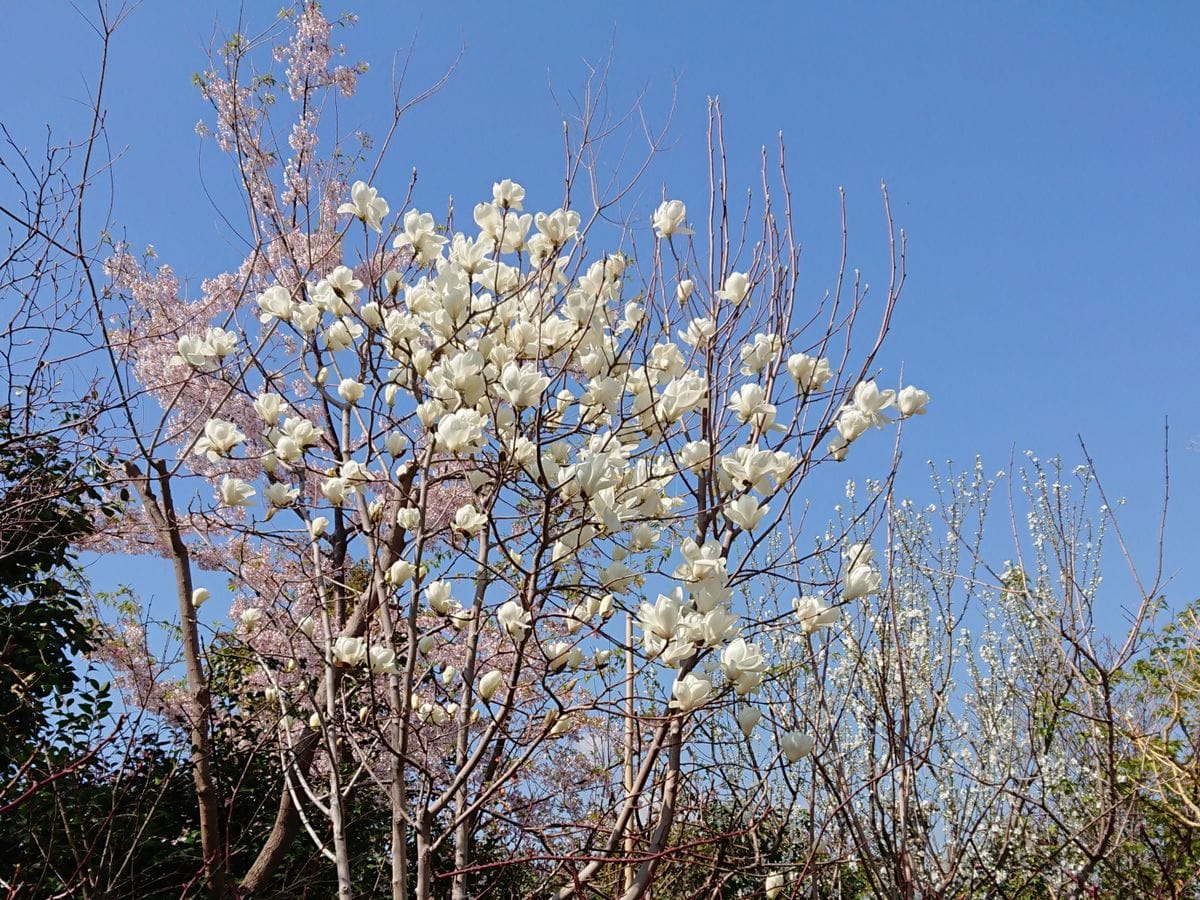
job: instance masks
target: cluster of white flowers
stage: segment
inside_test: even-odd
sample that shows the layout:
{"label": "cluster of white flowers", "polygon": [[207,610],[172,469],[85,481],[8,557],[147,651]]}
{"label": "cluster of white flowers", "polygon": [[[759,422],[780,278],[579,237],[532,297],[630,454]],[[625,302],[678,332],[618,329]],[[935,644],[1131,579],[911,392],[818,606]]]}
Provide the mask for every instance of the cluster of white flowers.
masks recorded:
{"label": "cluster of white flowers", "polygon": [[[586,655],[579,642],[599,628],[642,580],[634,556],[678,554],[671,586],[636,609],[644,657],[674,672],[671,706],[685,714],[700,709],[722,693],[714,675],[739,699],[738,725],[748,737],[762,715],[751,701],[770,669],[762,647],[742,637],[728,555],[734,539],[758,532],[787,505],[770,503],[799,471],[804,458],[786,449],[793,412],[833,378],[829,359],[791,350],[775,326],[740,337],[719,396],[710,396],[710,353],[725,323],[736,320],[760,284],[753,272],[727,271],[674,341],[655,310],[622,296],[627,257],[614,253],[585,266],[574,259],[581,219],[575,210],[524,213],[525,189],[505,179],[473,211],[476,234],[446,234],[427,211],[407,210],[392,228],[393,246],[410,265],[369,284],[342,264],[314,282],[267,287],[256,299],[259,322],[303,351],[303,380],[340,419],[342,432],[370,418],[361,441],[313,424],[311,410],[274,392],[280,382],[268,380],[252,402],[262,430],[252,438],[224,418],[208,420],[192,451],[215,463],[252,444],[259,448],[266,518],[289,509],[302,518],[313,541],[321,541],[331,522],[308,506],[365,509],[364,529],[379,527],[386,500],[400,498],[386,523],[414,542],[430,525],[429,510],[418,502],[438,466],[449,466],[475,497],[452,507],[443,528],[456,539],[491,544],[520,570],[525,547],[541,555],[573,588],[560,613],[514,594],[496,604],[490,615],[507,641],[539,647],[549,675],[608,663],[609,650]],[[858,384],[836,419],[835,460],[870,427],[885,425],[889,407],[904,417],[924,413],[928,395],[910,386],[897,393],[868,381]],[[423,609],[457,632],[476,619],[452,594],[453,572],[434,574],[406,559],[388,560],[384,583],[423,599]],[[695,496],[684,478],[704,479],[726,539],[663,541],[668,524]],[[384,675],[396,671],[396,651],[357,636],[330,636],[326,659],[338,667]],[[233,333],[210,328],[203,337],[181,336],[175,362],[209,373],[239,346]],[[505,487],[520,483],[547,500],[544,530],[496,518],[493,506]],[[869,546],[847,549],[842,594],[849,601],[879,590],[880,578]],[[373,187],[357,181],[339,211],[382,233],[391,208]],[[691,235],[683,202],[668,199],[655,211],[651,224],[659,239]],[[802,633],[833,625],[838,611],[809,595],[793,602]],[[227,506],[248,506],[257,495],[252,483],[226,475],[219,496]],[[812,753],[813,739],[793,730],[778,737],[781,754],[792,763]],[[489,703],[507,679],[494,668],[476,676],[475,695]],[[420,719],[440,724],[456,715],[447,705],[412,699]],[[732,429],[717,441],[703,425],[725,399]],[[674,291],[679,304],[695,304],[700,286],[681,277]],[[435,646],[428,634],[417,647],[424,656]],[[557,735],[570,726],[565,718],[547,726]]]}

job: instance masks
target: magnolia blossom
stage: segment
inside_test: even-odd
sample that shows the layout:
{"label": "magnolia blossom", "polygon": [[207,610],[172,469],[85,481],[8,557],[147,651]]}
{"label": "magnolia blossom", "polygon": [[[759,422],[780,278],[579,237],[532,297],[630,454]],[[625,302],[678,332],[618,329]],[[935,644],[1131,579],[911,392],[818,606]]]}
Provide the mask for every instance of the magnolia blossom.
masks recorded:
{"label": "magnolia blossom", "polygon": [[837,621],[840,612],[836,609],[826,606],[820,598],[806,595],[802,597],[794,599],[792,603],[794,611],[804,634],[810,634],[820,628],[829,627]]}
{"label": "magnolia blossom", "polygon": [[726,678],[735,685],[736,692],[740,695],[745,695],[760,685],[767,666],[758,647],[747,643],[741,636],[726,646],[721,655],[721,665]]}
{"label": "magnolia blossom", "polygon": [[437,429],[437,444],[440,449],[456,454],[476,452],[482,448],[485,442],[484,433],[485,420],[476,410],[467,409],[447,414],[439,421]]}
{"label": "magnolia blossom", "polygon": [[376,232],[381,232],[382,219],[389,213],[390,209],[386,200],[378,196],[378,191],[360,180],[354,182],[351,188],[351,201],[343,204],[337,209],[338,214],[349,214],[355,216],[363,221]]}
{"label": "magnolia blossom", "polygon": [[741,303],[748,295],[750,288],[749,278],[745,273],[733,272],[726,277],[723,288],[717,292],[717,297],[736,305]]}
{"label": "magnolia blossom", "polygon": [[225,475],[219,486],[219,492],[222,503],[230,507],[249,506],[250,500],[256,493],[252,486],[241,479]]}
{"label": "magnolia blossom", "polygon": [[403,559],[398,559],[390,565],[384,578],[390,583],[394,585],[401,585],[410,581],[416,572],[416,568],[409,562]]}
{"label": "magnolia blossom", "polygon": [[452,525],[452,530],[470,536],[477,535],[486,528],[488,521],[487,515],[480,511],[472,504],[467,504],[457,509]]}
{"label": "magnolia blossom", "polygon": [[213,361],[216,354],[207,341],[191,335],[182,335],[177,342],[177,354],[171,358],[170,364],[174,366],[186,365],[203,372],[213,371],[216,367]]}
{"label": "magnolia blossom", "polygon": [[853,408],[866,418],[869,424],[878,427],[883,427],[889,421],[882,411],[893,405],[895,398],[895,392],[890,390],[880,390],[874,381],[865,381],[856,385],[853,394]]}
{"label": "magnolia blossom", "polygon": [[847,600],[859,599],[878,592],[881,584],[881,573],[871,565],[858,565],[849,569],[844,576],[843,597]]}
{"label": "magnolia blossom", "polygon": [[284,483],[277,482],[269,485],[264,492],[264,496],[272,508],[281,508],[289,506],[299,497],[299,489],[290,488]]}
{"label": "magnolia blossom", "polygon": [[222,457],[228,456],[235,447],[247,438],[237,427],[234,423],[220,419],[210,419],[205,425],[203,435],[196,440],[193,452],[197,455],[206,455],[210,462],[216,462]]}
{"label": "magnolia blossom", "polygon": [[336,664],[348,667],[354,667],[359,665],[367,659],[367,647],[363,638],[359,637],[340,636],[335,641],[332,648],[333,657]]}
{"label": "magnolia blossom", "polygon": [[930,399],[929,393],[910,385],[903,388],[896,397],[896,406],[902,417],[906,418],[915,415],[922,415],[927,412],[926,407]]}
{"label": "magnolia blossom", "polygon": [[685,227],[686,209],[684,202],[677,200],[663,202],[657,209],[652,219],[652,225],[659,237],[668,237],[675,234],[684,235],[689,235],[693,233],[691,229]]}
{"label": "magnolia blossom", "polygon": [[795,763],[812,753],[815,743],[814,739],[810,736],[797,731],[783,733],[779,738],[779,746],[784,755],[790,763]]}
{"label": "magnolia blossom", "polygon": [[756,707],[748,705],[744,705],[739,708],[737,715],[737,719],[739,727],[744,736],[749,739],[755,727],[761,718],[761,711]]}
{"label": "magnolia blossom", "polygon": [[725,515],[729,521],[748,532],[753,530],[771,510],[767,504],[760,504],[753,496],[746,494],[734,501],[727,502],[724,507]]}
{"label": "magnolia blossom", "polygon": [[351,378],[344,378],[340,383],[338,389],[339,396],[348,403],[354,404],[363,397],[365,392],[365,386],[360,382]]}
{"label": "magnolia blossom", "polygon": [[830,364],[827,358],[816,358],[803,353],[798,353],[787,357],[786,368],[802,393],[807,393],[821,390],[832,375]]}
{"label": "magnolia blossom", "polygon": [[764,891],[766,900],[776,900],[781,894],[788,880],[785,874],[777,872],[769,875],[764,880]]}
{"label": "magnolia blossom", "polygon": [[453,601],[451,595],[452,585],[446,581],[435,581],[428,584],[425,589],[426,598],[430,606],[434,611],[443,615],[448,615],[452,610]]}
{"label": "magnolia blossom", "polygon": [[682,305],[692,296],[695,286],[694,281],[690,279],[682,279],[677,286],[675,295],[678,302]]}
{"label": "magnolia blossom", "polygon": [[374,646],[369,649],[368,658],[370,670],[373,675],[394,674],[398,672],[396,664],[394,651],[388,648],[378,646]]}
{"label": "magnolia blossom", "polygon": [[672,686],[673,699],[670,705],[685,713],[689,712],[703,705],[709,698],[712,692],[712,683],[706,678],[693,674],[689,674],[674,682]]}
{"label": "magnolia blossom", "polygon": [[442,246],[447,242],[447,238],[438,232],[432,214],[410,210],[405,215],[403,221],[403,232],[395,238],[393,245],[397,250],[409,246],[418,265],[428,265],[440,256]]}
{"label": "magnolia blossom", "polygon": [[239,617],[241,625],[248,631],[252,630],[262,622],[263,618],[263,613],[261,609],[256,607],[250,607],[243,610]]}
{"label": "magnolia blossom", "polygon": [[493,202],[498,206],[520,211],[523,209],[522,203],[526,195],[525,189],[519,184],[509,179],[504,179],[493,184]]}
{"label": "magnolia blossom", "polygon": [[855,440],[868,430],[871,424],[871,419],[856,407],[851,406],[842,410],[836,422],[836,426],[843,440],[848,444]]}
{"label": "magnolia blossom", "polygon": [[503,674],[499,671],[493,670],[486,673],[480,678],[478,686],[478,694],[485,702],[489,702],[493,697],[503,682]]}
{"label": "magnolia blossom", "polygon": [[532,624],[530,615],[517,600],[512,599],[501,605],[497,611],[497,617],[501,625],[510,636],[517,640],[521,640]]}

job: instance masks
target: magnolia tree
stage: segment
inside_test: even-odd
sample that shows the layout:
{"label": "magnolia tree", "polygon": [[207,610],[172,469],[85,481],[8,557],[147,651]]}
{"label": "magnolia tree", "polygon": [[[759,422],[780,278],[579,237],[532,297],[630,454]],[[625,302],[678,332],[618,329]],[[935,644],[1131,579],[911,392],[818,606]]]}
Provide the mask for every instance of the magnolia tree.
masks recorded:
{"label": "magnolia tree", "polygon": [[[564,194],[541,198],[500,177],[462,229],[410,203],[411,186],[353,176],[365,157],[322,126],[322,113],[353,91],[362,67],[336,65],[331,23],[311,4],[294,13],[278,76],[254,69],[264,38],[235,37],[199,85],[216,112],[208,134],[236,165],[246,211],[247,257],[187,299],[173,272],[118,248],[104,267],[112,285],[102,300],[123,410],[114,478],[134,497],[97,549],[161,553],[174,567],[182,666],[165,672],[136,630],[114,640],[107,651],[135,702],[188,732],[204,862],[203,882],[212,897],[261,892],[295,840],[310,841],[336,870],[339,897],[378,891],[352,864],[352,816],[385,821],[392,897],[477,896],[506,864],[531,868],[554,895],[646,896],[663,862],[688,858],[689,781],[719,760],[712,747],[693,738],[719,719],[770,738],[754,752],[759,772],[786,770],[812,753],[819,709],[805,700],[814,674],[798,681],[779,634],[833,624],[838,606],[880,591],[876,552],[836,531],[821,536],[815,552],[825,575],[819,592],[797,568],[795,544],[768,536],[803,533],[797,500],[821,470],[850,456],[872,431],[926,410],[923,390],[882,388],[873,367],[903,284],[903,236],[890,237],[889,284],[873,301],[843,252],[828,292],[811,300],[800,286],[781,143],[775,184],[739,214],[729,208],[720,108],[710,108],[711,193],[699,205],[669,198],[608,225],[630,188],[603,193],[594,160],[608,131],[591,89],[570,134]],[[229,732],[279,767],[276,821],[248,871],[231,871],[223,789],[212,776],[214,737]],[[234,664],[245,689],[236,705],[213,705],[212,671]],[[768,683],[794,698],[789,706],[760,699]]]}

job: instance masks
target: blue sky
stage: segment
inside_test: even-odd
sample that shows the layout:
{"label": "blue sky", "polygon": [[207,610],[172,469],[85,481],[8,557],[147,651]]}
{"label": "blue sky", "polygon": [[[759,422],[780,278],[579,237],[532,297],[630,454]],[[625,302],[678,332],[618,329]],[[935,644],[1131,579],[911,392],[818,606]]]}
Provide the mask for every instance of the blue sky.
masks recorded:
{"label": "blue sky", "polygon": [[[902,490],[922,494],[926,459],[968,462],[979,452],[996,469],[1025,448],[1078,460],[1077,434],[1087,441],[1111,495],[1129,497],[1123,522],[1137,554],[1149,565],[1162,477],[1162,425],[1170,417],[1173,504],[1167,563],[1181,574],[1171,593],[1179,600],[1200,590],[1192,560],[1199,530],[1200,414],[1195,394],[1200,204],[1200,7],[1194,4],[992,3],[707,4],[703,3],[456,4],[450,17],[434,6],[363,1],[354,6],[361,23],[344,35],[353,57],[373,64],[356,100],[342,108],[345,128],[379,129],[393,55],[415,41],[411,84],[432,82],[463,48],[465,54],[448,88],[405,120],[378,183],[398,195],[414,165],[420,173],[417,205],[440,211],[452,192],[462,207],[486,196],[493,180],[511,176],[556,206],[561,167],[560,119],[548,86],[564,101],[586,76],[585,63],[615,49],[609,84],[614,109],[624,109],[641,93],[651,120],[662,121],[677,86],[671,141],[633,200],[648,212],[663,190],[698,206],[707,196],[704,141],[706,97],[719,94],[727,120],[732,185],[756,186],[759,148],[784,131],[805,262],[804,284],[816,299],[831,282],[837,264],[837,187],[849,192],[852,258],[874,282],[886,280],[879,182],[887,179],[897,221],[909,235],[909,281],[882,367],[930,390],[934,413],[907,430]],[[218,189],[228,170],[210,149],[201,154],[193,126],[209,113],[191,85],[218,21],[228,31],[236,20],[237,4],[148,1],[134,9],[113,43],[108,128],[117,149],[115,216],[134,246],[154,243],[161,259],[194,281],[231,265],[236,255],[201,189],[200,170]],[[74,128],[95,72],[95,38],[69,3],[4,3],[10,33],[56,37],[11,41],[0,63],[6,94],[0,118],[32,144],[42,121]],[[254,27],[268,24],[279,4],[247,2],[245,16]]]}

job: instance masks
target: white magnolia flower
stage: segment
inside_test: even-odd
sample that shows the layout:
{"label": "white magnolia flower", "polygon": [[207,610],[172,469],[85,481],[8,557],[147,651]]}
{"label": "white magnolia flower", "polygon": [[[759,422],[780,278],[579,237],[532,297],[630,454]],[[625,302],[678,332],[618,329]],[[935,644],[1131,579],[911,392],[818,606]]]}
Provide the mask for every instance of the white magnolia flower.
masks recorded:
{"label": "white magnolia flower", "polygon": [[739,710],[737,714],[737,719],[739,727],[745,737],[749,739],[755,727],[761,718],[761,711],[756,707],[748,705],[743,705]]}
{"label": "white magnolia flower", "polygon": [[204,342],[211,350],[214,356],[221,358],[232,354],[236,351],[238,340],[236,333],[220,328],[213,327],[206,330]]}
{"label": "white magnolia flower", "polygon": [[829,627],[837,621],[839,614],[838,609],[827,607],[820,598],[807,595],[793,600],[793,609],[804,634],[810,634],[820,628]]}
{"label": "white magnolia flower", "polygon": [[836,422],[836,426],[842,439],[848,444],[860,437],[871,426],[871,419],[856,407],[851,406],[842,410]]}
{"label": "white magnolia flower", "polygon": [[398,510],[396,518],[398,526],[406,531],[415,531],[419,528],[421,515],[419,507],[406,507]]}
{"label": "white magnolia flower", "polygon": [[580,223],[580,216],[577,211],[558,209],[551,213],[539,213],[535,216],[534,221],[538,231],[555,245],[561,245],[574,236]]}
{"label": "white magnolia flower", "polygon": [[812,737],[797,731],[793,731],[782,734],[779,739],[780,748],[789,762],[794,763],[811,754],[814,748],[815,743]]}
{"label": "white magnolia flower", "polygon": [[881,575],[879,571],[870,565],[858,565],[849,569],[844,578],[843,595],[846,600],[859,599],[878,592],[881,584]]}
{"label": "white magnolia flower", "polygon": [[687,302],[694,291],[695,285],[693,280],[689,279],[684,279],[677,285],[676,292],[676,299],[681,305]]}
{"label": "white magnolia flower", "polygon": [[712,692],[712,683],[706,678],[692,674],[687,674],[683,679],[675,681],[672,686],[673,699],[669,705],[685,713],[702,706],[709,698]]}
{"label": "white magnolia flower", "polygon": [[191,335],[184,335],[177,340],[177,354],[170,359],[171,366],[186,365],[203,372],[208,372],[217,368],[213,360],[216,354],[211,346],[204,340]]}
{"label": "white magnolia flower", "polygon": [[902,417],[908,417],[916,415],[922,415],[927,412],[926,406],[930,400],[930,394],[911,385],[903,388],[896,397],[896,405]]}
{"label": "white magnolia flower", "polygon": [[386,200],[378,196],[378,191],[360,180],[354,182],[351,188],[351,201],[343,204],[337,210],[338,214],[348,214],[356,216],[377,232],[381,232],[382,219],[389,213],[390,209]]}
{"label": "white magnolia flower", "polygon": [[204,434],[196,441],[193,451],[195,455],[207,455],[210,462],[215,462],[222,457],[228,456],[236,446],[244,441],[246,437],[233,422],[215,418],[207,421],[204,428]]}
{"label": "white magnolia flower", "polygon": [[849,447],[849,442],[839,434],[835,436],[830,442],[827,447],[830,457],[835,461],[841,462],[845,460],[847,456]]}
{"label": "white magnolia flower", "polygon": [[534,365],[521,366],[511,362],[505,366],[496,388],[497,395],[509,401],[515,408],[526,408],[538,405],[550,379],[539,372]]}
{"label": "white magnolia flower", "polygon": [[427,601],[433,610],[443,615],[448,615],[452,610],[453,601],[451,595],[452,586],[449,582],[442,580],[430,582],[425,589]]}
{"label": "white magnolia flower", "polygon": [[390,584],[397,585],[405,584],[410,581],[416,572],[416,568],[409,562],[403,559],[398,559],[389,567],[385,577]]}
{"label": "white magnolia flower", "polygon": [[479,696],[486,702],[490,701],[503,682],[503,674],[499,671],[493,670],[484,674],[479,680],[478,691]]}
{"label": "white magnolia flower", "polygon": [[393,245],[396,249],[411,247],[416,263],[420,266],[428,265],[439,257],[442,246],[446,244],[448,238],[438,233],[432,214],[410,210],[404,216],[402,233],[396,237]]}
{"label": "white magnolia flower", "polygon": [[880,390],[874,381],[867,381],[856,384],[853,395],[853,405],[873,426],[882,427],[890,422],[882,411],[894,404],[895,392],[891,390]]}
{"label": "white magnolia flower", "polygon": [[645,602],[641,604],[638,614],[638,625],[648,635],[653,635],[663,641],[671,639],[680,622],[682,611],[682,589],[676,588],[669,594],[659,594],[654,605]]}
{"label": "white magnolia flower", "polygon": [[315,628],[315,620],[310,616],[304,617],[297,626],[300,632],[310,639],[312,638]]}
{"label": "white magnolia flower", "polygon": [[207,588],[200,587],[193,589],[192,596],[192,604],[193,608],[198,608],[211,597],[211,593]]}
{"label": "white magnolia flower", "polygon": [[321,537],[325,532],[329,525],[329,518],[322,516],[318,516],[313,518],[309,524],[309,528],[310,536],[315,539]]}
{"label": "white magnolia flower", "polygon": [[514,182],[510,179],[505,179],[493,184],[493,200],[496,205],[518,211],[522,211],[522,204],[526,194],[525,189],[519,184]]}
{"label": "white magnolia flower", "polygon": [[821,390],[832,375],[830,364],[828,358],[816,358],[803,353],[797,353],[788,357],[786,364],[787,369],[792,378],[796,381],[798,389],[803,393],[807,393]]}
{"label": "white magnolia flower", "polygon": [[748,532],[752,531],[770,511],[770,507],[766,505],[760,505],[753,496],[746,494],[734,501],[729,501],[725,504],[724,511],[728,520],[742,529]]}
{"label": "white magnolia flower", "polygon": [[265,393],[257,396],[253,404],[256,413],[267,426],[275,427],[285,407],[283,400],[279,395],[272,393]]}
{"label": "white magnolia flower", "polygon": [[759,686],[766,670],[766,663],[757,646],[746,642],[743,638],[739,637],[726,646],[721,655],[721,666],[726,678],[734,685],[739,695],[745,695]]}
{"label": "white magnolia flower", "polygon": [[787,883],[787,878],[784,873],[776,873],[769,874],[764,881],[764,889],[766,900],[775,900],[781,895],[783,890]]}
{"label": "white magnolia flower", "polygon": [[340,383],[338,389],[339,396],[348,403],[355,403],[364,396],[365,390],[365,386],[360,382],[352,378],[343,378]]}
{"label": "white magnolia flower", "polygon": [[873,547],[867,542],[857,542],[848,545],[842,552],[842,557],[844,565],[849,568],[860,565],[869,565],[874,563],[876,555]]}
{"label": "white magnolia flower", "polygon": [[726,278],[722,290],[717,292],[717,297],[725,300],[735,305],[739,304],[747,297],[750,287],[748,276],[744,273],[738,272],[732,272]]}
{"label": "white magnolia flower", "polygon": [[349,667],[354,667],[364,662],[367,657],[367,648],[364,639],[359,637],[340,636],[334,643],[332,650],[333,657],[336,664]]}
{"label": "white magnolia flower", "polygon": [[485,418],[474,409],[466,409],[446,414],[437,422],[437,448],[454,454],[471,453],[482,449],[485,442],[483,430],[486,423]]}
{"label": "white magnolia flower", "polygon": [[516,599],[511,599],[500,606],[496,613],[500,624],[511,637],[518,640],[522,639],[527,631],[531,626],[531,616]]}
{"label": "white magnolia flower", "polygon": [[277,284],[269,288],[258,297],[256,302],[262,312],[259,319],[262,324],[268,324],[273,318],[287,321],[291,319],[296,308],[291,295],[287,289]]}
{"label": "white magnolia flower", "polygon": [[663,201],[657,209],[652,218],[652,225],[660,238],[676,234],[683,235],[689,235],[693,233],[691,229],[685,227],[686,209],[684,202],[677,200]]}
{"label": "white magnolia flower", "polygon": [[396,664],[394,651],[388,648],[373,645],[368,652],[370,670],[373,675],[394,674],[398,672]]}
{"label": "white magnolia flower", "polygon": [[269,485],[264,492],[264,495],[271,507],[282,508],[289,506],[296,500],[300,493],[298,489],[289,488],[287,484],[277,482]]}
{"label": "white magnolia flower", "polygon": [[219,491],[222,503],[231,507],[250,506],[250,500],[256,493],[251,485],[240,479],[229,476],[225,476],[219,486]]}
{"label": "white magnolia flower", "polygon": [[263,613],[261,609],[256,607],[249,607],[242,611],[239,618],[241,624],[247,631],[251,631],[261,623],[263,618]]}
{"label": "white magnolia flower", "polygon": [[486,528],[488,521],[487,515],[481,512],[472,504],[467,504],[456,511],[452,526],[454,531],[470,536],[477,535]]}

